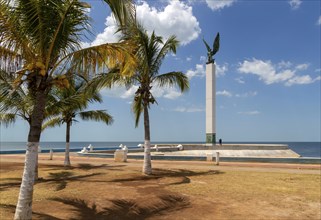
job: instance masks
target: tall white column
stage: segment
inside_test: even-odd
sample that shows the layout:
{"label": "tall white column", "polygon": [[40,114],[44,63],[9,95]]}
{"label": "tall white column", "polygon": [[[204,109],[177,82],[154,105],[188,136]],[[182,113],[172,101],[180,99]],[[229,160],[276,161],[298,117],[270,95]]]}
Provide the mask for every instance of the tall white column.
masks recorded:
{"label": "tall white column", "polygon": [[210,63],[206,64],[206,143],[209,144],[215,144],[216,142],[216,128],[215,124],[216,120],[216,78],[215,74],[216,70],[216,65],[213,63]]}

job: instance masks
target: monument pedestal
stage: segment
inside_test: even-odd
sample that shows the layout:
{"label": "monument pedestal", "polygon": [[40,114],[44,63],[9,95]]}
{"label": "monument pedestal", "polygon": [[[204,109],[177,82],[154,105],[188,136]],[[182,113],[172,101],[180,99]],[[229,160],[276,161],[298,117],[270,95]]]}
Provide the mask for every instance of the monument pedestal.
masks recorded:
{"label": "monument pedestal", "polygon": [[216,128],[215,124],[216,108],[216,78],[215,74],[216,70],[216,65],[213,63],[207,63],[206,66],[206,144],[215,144],[216,142]]}

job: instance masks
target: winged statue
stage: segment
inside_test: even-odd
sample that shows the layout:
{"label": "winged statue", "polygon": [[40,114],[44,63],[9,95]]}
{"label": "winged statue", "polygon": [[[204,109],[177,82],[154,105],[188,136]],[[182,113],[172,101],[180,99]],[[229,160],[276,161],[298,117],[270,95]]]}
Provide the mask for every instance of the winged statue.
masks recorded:
{"label": "winged statue", "polygon": [[213,45],[213,49],[211,49],[207,42],[206,42],[203,37],[203,41],[207,49],[208,60],[206,64],[213,63],[214,63],[215,59],[213,59],[213,56],[219,51],[220,45],[220,36],[219,32],[218,32],[214,40]]}

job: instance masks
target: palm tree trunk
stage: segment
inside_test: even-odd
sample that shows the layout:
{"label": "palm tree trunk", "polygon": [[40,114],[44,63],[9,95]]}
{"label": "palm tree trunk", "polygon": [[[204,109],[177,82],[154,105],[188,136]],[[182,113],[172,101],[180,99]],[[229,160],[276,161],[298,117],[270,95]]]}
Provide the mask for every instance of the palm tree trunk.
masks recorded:
{"label": "palm tree trunk", "polygon": [[31,117],[31,123],[29,131],[26,153],[24,170],[17,204],[14,217],[15,220],[22,219],[26,220],[28,219],[32,219],[32,207],[33,189],[35,177],[35,170],[37,162],[38,149],[41,132],[42,120],[43,122],[46,97],[45,91],[41,90],[36,92],[36,99],[34,108]]}
{"label": "palm tree trunk", "polygon": [[70,130],[71,124],[72,123],[68,122],[66,124],[66,144],[65,155],[64,166],[66,166],[64,167],[71,166],[69,153],[70,143]]}
{"label": "palm tree trunk", "polygon": [[39,176],[38,171],[38,155],[39,151],[38,150],[39,146],[38,145],[37,150],[38,152],[36,158],[35,172],[35,176],[34,181],[36,182],[37,181]]}
{"label": "palm tree trunk", "polygon": [[150,129],[149,118],[148,107],[146,106],[144,106],[144,129],[145,133],[144,150],[144,156],[143,173],[147,175],[148,175],[152,174],[151,155],[150,150],[151,152],[150,137]]}

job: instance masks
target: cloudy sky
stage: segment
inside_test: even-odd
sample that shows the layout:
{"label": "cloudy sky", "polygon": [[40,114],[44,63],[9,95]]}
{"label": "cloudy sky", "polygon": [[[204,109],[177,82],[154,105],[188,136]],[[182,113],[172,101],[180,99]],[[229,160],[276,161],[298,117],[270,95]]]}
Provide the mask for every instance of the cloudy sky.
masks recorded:
{"label": "cloudy sky", "polygon": [[[303,1],[299,0],[283,1],[197,0],[176,1],[156,0],[152,1],[137,1],[137,16],[147,30],[167,38],[175,34],[181,43],[176,54],[168,54],[161,69],[161,73],[172,71],[183,71],[190,80],[190,90],[183,95],[176,88],[153,88],[153,93],[159,104],[150,109],[151,141],[205,141],[205,73],[206,49],[202,41],[203,36],[211,45],[217,32],[221,34],[221,48],[215,58],[217,66],[216,119],[217,137],[227,141],[320,141],[320,30],[321,26],[320,1]],[[106,126],[102,123],[84,122],[73,124],[71,137],[72,141],[142,141],[144,136],[143,123],[138,128],[134,128],[134,117],[130,110],[132,98],[137,88],[134,86],[128,89],[119,87],[102,91],[104,104],[92,105],[90,109],[107,109],[110,114],[114,116],[115,121],[112,126]],[[108,7],[99,1],[88,1],[92,6],[89,13],[93,20],[92,24],[95,35],[87,42],[83,42],[84,46],[96,45],[107,42],[116,42],[118,38],[114,33],[116,29]],[[26,141],[28,127],[26,123],[20,121],[8,128],[1,127],[1,141]],[[42,141],[64,141],[65,127],[46,130],[42,136]]]}

